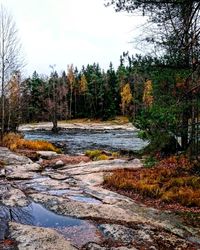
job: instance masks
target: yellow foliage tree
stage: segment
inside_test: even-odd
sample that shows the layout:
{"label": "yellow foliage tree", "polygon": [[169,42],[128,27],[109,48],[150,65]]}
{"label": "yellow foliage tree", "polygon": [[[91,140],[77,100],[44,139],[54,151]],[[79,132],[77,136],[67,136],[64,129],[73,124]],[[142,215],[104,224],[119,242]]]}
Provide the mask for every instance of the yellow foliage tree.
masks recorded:
{"label": "yellow foliage tree", "polygon": [[143,100],[143,104],[144,102],[145,107],[149,107],[152,106],[153,102],[153,87],[152,82],[151,80],[147,80],[144,85]]}
{"label": "yellow foliage tree", "polygon": [[8,118],[7,119],[7,127],[8,131],[10,129],[15,130],[19,124],[20,120],[20,88],[21,76],[20,72],[15,72],[12,76],[10,81],[8,82],[7,89],[8,90],[7,95],[8,104],[7,111]]}
{"label": "yellow foliage tree", "polygon": [[130,84],[128,83],[126,84],[122,87],[122,89],[120,94],[121,96],[121,102],[122,112],[124,116],[126,112],[126,111],[128,108],[130,104],[133,99],[133,97],[131,91]]}
{"label": "yellow foliage tree", "polygon": [[80,92],[83,93],[87,92],[88,88],[88,83],[86,78],[84,74],[81,76],[80,85]]}

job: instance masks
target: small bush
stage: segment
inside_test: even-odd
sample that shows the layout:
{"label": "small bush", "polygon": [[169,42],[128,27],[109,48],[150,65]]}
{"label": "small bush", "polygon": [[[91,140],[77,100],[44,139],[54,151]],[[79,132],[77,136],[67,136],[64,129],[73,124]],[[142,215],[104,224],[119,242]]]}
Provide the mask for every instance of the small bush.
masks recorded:
{"label": "small bush", "polygon": [[144,167],[149,168],[150,168],[156,165],[157,162],[158,164],[158,161],[155,157],[151,156],[147,156],[149,157],[145,158],[143,165],[144,163]]}
{"label": "small bush", "polygon": [[90,157],[90,159],[92,159],[94,161],[104,160],[108,160],[112,158],[115,158],[119,156],[119,153],[115,152],[110,152],[99,150],[87,150],[85,153],[86,156]]}
{"label": "small bush", "polygon": [[89,157],[93,160],[98,157],[100,156],[102,151],[100,150],[87,150],[85,153],[85,155]]}
{"label": "small bush", "polygon": [[20,134],[12,133],[7,133],[3,138],[2,144],[10,149],[14,151],[18,149],[25,149],[36,150],[53,151],[58,153],[62,152],[60,150],[50,143],[45,141],[41,141],[37,140],[38,141],[25,140]]}

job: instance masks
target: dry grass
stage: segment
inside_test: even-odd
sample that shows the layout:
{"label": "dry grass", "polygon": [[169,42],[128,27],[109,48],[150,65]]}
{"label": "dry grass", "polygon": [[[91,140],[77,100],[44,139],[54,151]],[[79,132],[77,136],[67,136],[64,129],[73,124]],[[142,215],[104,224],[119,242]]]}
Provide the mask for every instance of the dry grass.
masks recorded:
{"label": "dry grass", "polygon": [[3,138],[2,145],[14,151],[15,151],[18,149],[25,149],[41,151],[43,150],[46,151],[53,151],[59,153],[60,153],[60,149],[56,148],[55,146],[50,143],[45,141],[41,141],[37,140],[38,141],[25,140],[20,134],[14,133],[7,133]]}
{"label": "dry grass", "polygon": [[109,125],[109,124],[112,125],[123,125],[129,123],[129,121],[127,117],[123,116],[116,116],[115,118],[107,120],[108,121],[103,121],[100,119],[91,119],[85,118],[73,119],[64,121],[60,121],[60,123],[75,124],[73,123],[83,124],[87,124],[85,125],[93,123]]}
{"label": "dry grass", "polygon": [[119,190],[134,192],[138,193],[146,197],[155,198],[168,203],[178,202],[179,204],[190,207],[200,207],[200,176],[197,176],[191,173],[192,166],[189,161],[185,156],[181,156],[177,157],[173,156],[159,162],[154,168],[150,169],[143,169],[135,171],[127,170],[118,170],[114,172],[110,175],[105,176],[104,180],[104,184],[109,187]]}

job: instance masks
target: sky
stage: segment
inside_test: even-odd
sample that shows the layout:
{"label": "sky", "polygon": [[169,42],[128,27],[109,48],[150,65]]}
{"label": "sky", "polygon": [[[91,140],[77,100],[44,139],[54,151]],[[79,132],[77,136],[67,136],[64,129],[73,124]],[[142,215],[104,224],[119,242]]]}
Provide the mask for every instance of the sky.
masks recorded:
{"label": "sky", "polygon": [[142,18],[129,15],[125,13],[116,13],[112,7],[106,8],[104,5],[104,0],[0,0],[0,3],[4,5],[12,15],[18,29],[18,35],[22,44],[24,57],[26,62],[25,75],[31,75],[35,69],[39,74],[49,74],[51,70],[50,65],[54,65],[56,70],[60,72],[67,69],[67,65],[72,64],[80,69],[82,65],[93,64],[94,62],[99,63],[101,68],[107,70],[111,61],[116,68],[119,64],[120,55],[125,51],[129,51],[131,55],[139,52],[134,49],[134,44],[131,42],[138,31],[138,25],[142,23]]}

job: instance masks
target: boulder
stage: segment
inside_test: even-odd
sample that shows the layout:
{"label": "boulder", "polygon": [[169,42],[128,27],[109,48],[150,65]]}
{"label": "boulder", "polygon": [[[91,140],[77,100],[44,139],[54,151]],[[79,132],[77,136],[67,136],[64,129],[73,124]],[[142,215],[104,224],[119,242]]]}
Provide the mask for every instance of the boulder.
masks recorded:
{"label": "boulder", "polygon": [[56,152],[50,151],[36,151],[36,152],[39,156],[40,157],[43,159],[53,159],[59,156],[58,155]]}

